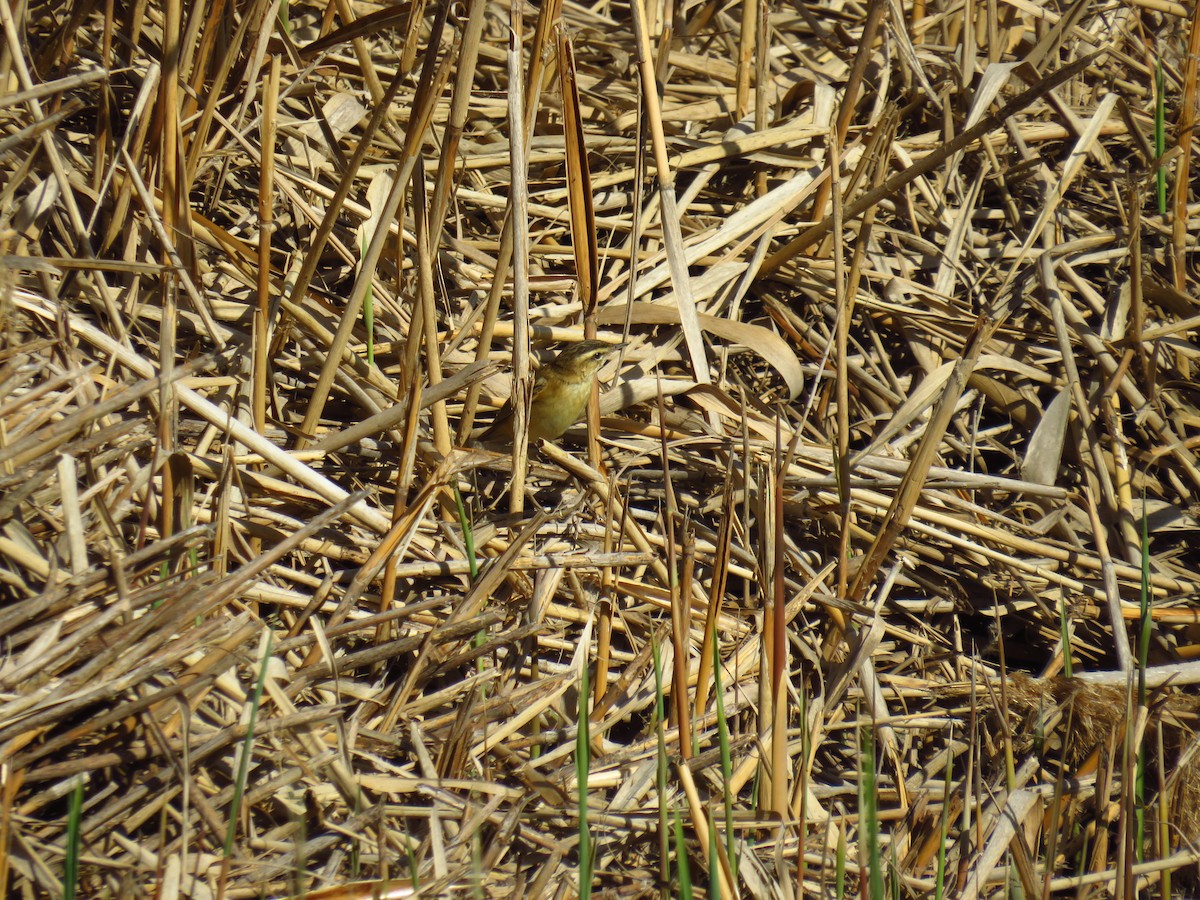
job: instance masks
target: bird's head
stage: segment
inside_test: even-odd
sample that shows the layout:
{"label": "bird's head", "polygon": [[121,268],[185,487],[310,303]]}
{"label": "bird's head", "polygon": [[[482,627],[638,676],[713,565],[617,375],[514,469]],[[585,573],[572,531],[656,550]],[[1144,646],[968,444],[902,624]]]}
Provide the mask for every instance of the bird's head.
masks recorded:
{"label": "bird's head", "polygon": [[573,379],[586,378],[593,375],[602,367],[609,356],[624,347],[624,343],[615,344],[594,340],[585,340],[569,346],[560,352],[550,365],[564,375]]}

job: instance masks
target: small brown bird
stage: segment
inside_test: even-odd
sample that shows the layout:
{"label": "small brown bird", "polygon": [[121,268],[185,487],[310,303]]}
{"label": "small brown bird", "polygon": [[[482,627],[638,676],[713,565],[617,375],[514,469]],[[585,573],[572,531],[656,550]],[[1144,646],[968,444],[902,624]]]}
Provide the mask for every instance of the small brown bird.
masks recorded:
{"label": "small brown bird", "polygon": [[[625,343],[613,344],[595,340],[585,340],[565,348],[550,362],[538,369],[529,410],[529,440],[552,440],[559,437],[582,417],[598,373],[611,353],[625,347]],[[514,416],[511,398],[501,410],[495,421],[479,438],[480,443],[512,443]]]}

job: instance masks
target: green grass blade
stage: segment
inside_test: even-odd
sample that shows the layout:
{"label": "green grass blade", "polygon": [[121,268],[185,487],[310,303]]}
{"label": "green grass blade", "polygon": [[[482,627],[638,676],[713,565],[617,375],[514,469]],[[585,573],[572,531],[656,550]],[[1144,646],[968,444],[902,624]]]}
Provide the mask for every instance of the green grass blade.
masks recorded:
{"label": "green grass blade", "polygon": [[714,900],[719,900],[722,896],[719,874],[718,841],[715,827],[710,827],[709,832],[709,879],[708,896]]}
{"label": "green grass blade", "polygon": [[456,510],[462,531],[469,569],[471,582],[476,581],[478,574],[478,565],[472,525],[466,511],[461,492],[456,485],[454,491]]}
{"label": "green grass blade", "polygon": [[[941,816],[935,885],[935,897],[939,900],[945,896],[946,855],[949,820],[950,799],[953,780],[952,776],[953,754],[947,752],[944,777],[943,800],[943,806]],[[953,736],[952,728],[947,740],[947,747],[952,746]]]}
{"label": "green grass blade", "polygon": [[860,822],[860,840],[865,842],[868,872],[868,897],[872,900],[884,900],[885,889],[880,851],[878,805],[875,769],[875,749],[874,730],[869,726],[861,728],[861,745],[862,743],[859,804]]}
{"label": "green grass blade", "polygon": [[652,649],[655,678],[655,708],[653,724],[657,740],[656,775],[656,783],[658,799],[660,861],[660,878],[664,886],[670,884],[669,851],[669,826],[666,802],[667,790],[668,760],[665,739],[666,712],[662,672],[661,648],[656,639],[652,639]]}
{"label": "green grass blade", "polygon": [[64,900],[74,900],[78,886],[81,837],[80,826],[81,826],[85,779],[80,776],[71,792],[69,804],[64,866],[63,889]]}
{"label": "green grass blade", "polygon": [[252,754],[257,716],[260,707],[269,663],[272,655],[273,643],[273,635],[268,631],[254,691],[252,696],[246,734],[240,752],[227,832],[224,847],[224,854],[226,858],[231,856],[236,833],[240,807],[248,777],[249,763]]}
{"label": "green grass blade", "polygon": [[[678,891],[677,896],[682,900],[692,900],[693,893],[682,821],[679,811],[675,810],[673,814],[675,846],[675,854],[677,862],[678,884]],[[715,858],[713,868],[715,872],[716,864]]]}

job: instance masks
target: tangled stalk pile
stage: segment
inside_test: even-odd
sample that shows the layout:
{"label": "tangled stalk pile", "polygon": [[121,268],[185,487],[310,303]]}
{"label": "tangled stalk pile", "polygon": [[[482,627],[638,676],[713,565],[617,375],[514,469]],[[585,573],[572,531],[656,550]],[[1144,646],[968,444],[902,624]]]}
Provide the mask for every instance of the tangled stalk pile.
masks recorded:
{"label": "tangled stalk pile", "polygon": [[[0,890],[10,896],[441,896],[605,896],[993,895],[1194,890],[1200,822],[1194,682],[1200,677],[1196,217],[1191,188],[1200,16],[1169,0],[1043,7],[1017,2],[595,4],[273,2],[28,3],[0,3],[0,764]],[[552,343],[626,341],[586,422],[555,442],[497,453],[469,440],[517,388],[517,407]]]}

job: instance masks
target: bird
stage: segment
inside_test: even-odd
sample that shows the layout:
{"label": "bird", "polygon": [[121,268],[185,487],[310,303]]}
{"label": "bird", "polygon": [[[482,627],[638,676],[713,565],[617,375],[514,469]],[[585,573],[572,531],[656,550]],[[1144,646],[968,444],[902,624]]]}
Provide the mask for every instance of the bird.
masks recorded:
{"label": "bird", "polygon": [[[550,362],[538,369],[528,413],[528,441],[556,439],[582,418],[598,373],[611,354],[625,347],[625,343],[614,344],[596,340],[585,340],[566,347]],[[513,401],[510,397],[495,420],[479,438],[481,444],[512,444],[514,421]]]}

